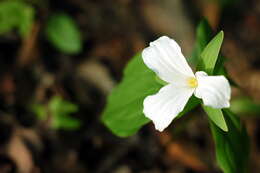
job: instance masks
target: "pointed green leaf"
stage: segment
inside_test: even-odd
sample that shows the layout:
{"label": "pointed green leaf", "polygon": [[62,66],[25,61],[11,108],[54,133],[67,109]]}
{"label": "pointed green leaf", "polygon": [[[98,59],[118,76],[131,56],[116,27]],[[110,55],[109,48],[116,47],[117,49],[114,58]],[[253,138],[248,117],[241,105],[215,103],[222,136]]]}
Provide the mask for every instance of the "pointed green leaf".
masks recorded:
{"label": "pointed green leaf", "polygon": [[223,41],[224,35],[223,31],[221,31],[210,41],[201,54],[201,57],[200,62],[198,65],[198,70],[202,70],[206,72],[210,75],[213,73],[215,65],[217,61],[220,49]]}
{"label": "pointed green leaf", "polygon": [[224,132],[217,127],[214,123],[210,122],[210,125],[213,136],[215,143],[217,161],[220,167],[223,171],[225,173],[247,173],[248,162],[249,156],[249,139],[245,128],[241,123],[238,117],[228,110],[226,109],[227,110],[223,110],[229,130],[228,132]]}
{"label": "pointed green leaf", "polygon": [[[239,118],[226,109],[222,110],[218,109],[214,109],[209,107],[203,106],[204,110],[208,115],[212,133],[216,146],[216,150],[217,160],[220,167],[225,173],[246,173],[249,151],[248,140],[247,134],[245,128],[241,124]],[[223,39],[223,32],[220,32],[206,47],[203,51],[200,57],[201,58],[197,67],[198,70],[206,71],[209,75],[214,74],[212,75],[220,74],[225,75],[225,69],[223,68],[223,64],[224,60],[223,56],[218,57],[219,52]],[[204,27],[208,27],[205,24]]]}
{"label": "pointed green leaf", "polygon": [[[223,39],[224,36],[223,31],[221,31],[209,42],[202,52],[200,56],[200,60],[197,69],[200,70],[207,72],[208,74],[212,74],[213,73],[215,68],[220,69],[223,65],[223,59],[218,60],[218,57],[220,49]],[[212,108],[211,107],[203,106],[203,108],[211,120],[220,128],[225,131],[228,131],[228,129],[224,118],[221,110]],[[203,44],[200,45],[202,46],[205,45],[206,40],[207,37],[207,40],[210,36],[210,32],[209,31],[201,38],[206,38],[201,40]],[[209,25],[205,25],[205,21],[204,24],[200,26],[205,29],[200,29],[203,30],[210,30]],[[216,67],[215,66],[218,61],[218,63]],[[202,49],[197,49],[200,50]]]}
{"label": "pointed green leaf", "polygon": [[222,109],[215,109],[207,106],[203,106],[204,111],[206,112],[208,116],[215,124],[216,125],[221,129],[224,131],[228,131],[228,129],[227,125],[225,121],[225,119],[221,110]]}

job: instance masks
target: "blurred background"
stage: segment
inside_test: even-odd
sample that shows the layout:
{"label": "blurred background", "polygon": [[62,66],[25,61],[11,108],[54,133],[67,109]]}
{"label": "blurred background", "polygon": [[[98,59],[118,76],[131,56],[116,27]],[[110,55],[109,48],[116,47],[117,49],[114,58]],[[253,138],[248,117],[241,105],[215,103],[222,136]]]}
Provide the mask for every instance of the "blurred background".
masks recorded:
{"label": "blurred background", "polygon": [[222,52],[227,58],[226,67],[230,76],[239,87],[233,89],[232,110],[240,115],[248,130],[251,146],[250,173],[260,173],[260,123],[260,102],[260,0],[254,0],[95,0],[0,0],[0,6],[0,168],[0,173],[204,173],[220,173],[215,160],[214,145],[206,117],[201,109],[197,109],[178,120],[172,126],[162,133],[156,132],[152,124],[147,125],[137,134],[128,138],[119,138],[113,135],[100,121],[100,116],[105,105],[107,96],[115,85],[120,81],[124,67],[131,57],[142,50],[150,42],[163,35],[167,35],[173,38],[181,45],[184,55],[188,58],[191,54],[196,36],[196,26],[202,18],[206,18],[215,31],[224,30],[225,36]]}

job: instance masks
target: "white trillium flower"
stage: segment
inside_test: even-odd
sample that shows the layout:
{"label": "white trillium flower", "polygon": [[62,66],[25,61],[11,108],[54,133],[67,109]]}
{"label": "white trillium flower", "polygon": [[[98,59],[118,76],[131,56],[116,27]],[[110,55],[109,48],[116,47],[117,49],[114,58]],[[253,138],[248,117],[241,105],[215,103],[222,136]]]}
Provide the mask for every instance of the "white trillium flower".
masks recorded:
{"label": "white trillium flower", "polygon": [[190,97],[194,94],[198,98],[202,99],[204,105],[220,109],[229,107],[230,105],[229,101],[231,96],[231,89],[228,80],[223,76],[208,76],[204,71],[199,71],[194,74],[183,55],[179,46],[174,40],[166,36],[163,36],[151,43],[150,46],[144,49],[142,53],[142,57],[145,64],[158,75],[160,79],[168,83],[168,84],[162,87],[156,95],[147,96],[143,103],[144,108],[143,111],[146,117],[152,120],[157,130],[163,131],[184,108]]}

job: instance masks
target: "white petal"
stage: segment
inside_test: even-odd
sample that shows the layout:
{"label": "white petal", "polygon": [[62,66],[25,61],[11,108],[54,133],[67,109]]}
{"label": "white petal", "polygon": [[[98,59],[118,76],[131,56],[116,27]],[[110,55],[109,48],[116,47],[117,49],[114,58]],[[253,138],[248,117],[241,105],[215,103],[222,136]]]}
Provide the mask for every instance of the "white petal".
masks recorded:
{"label": "white petal", "polygon": [[196,74],[195,75],[198,81],[198,86],[195,91],[195,96],[202,99],[204,104],[204,105],[213,107],[214,108],[226,108],[230,106],[231,89],[228,80],[223,76],[209,76],[204,72],[199,71],[201,72],[196,72]]}
{"label": "white petal", "polygon": [[142,53],[142,57],[145,64],[152,70],[163,80],[169,83],[178,83],[186,81],[187,77],[194,77],[194,75],[186,60],[181,51],[181,49],[176,42],[168,37],[164,36],[163,36],[153,42],[151,42],[149,47],[145,48]]}
{"label": "white petal", "polygon": [[160,89],[160,90],[157,94],[150,96],[146,97],[144,101],[144,109],[143,111],[146,117],[152,120],[154,124],[156,129],[160,131],[163,131],[172,121],[184,108],[187,102],[192,95],[194,91],[194,89],[187,87],[188,88],[182,87],[177,87],[174,85],[169,84]]}

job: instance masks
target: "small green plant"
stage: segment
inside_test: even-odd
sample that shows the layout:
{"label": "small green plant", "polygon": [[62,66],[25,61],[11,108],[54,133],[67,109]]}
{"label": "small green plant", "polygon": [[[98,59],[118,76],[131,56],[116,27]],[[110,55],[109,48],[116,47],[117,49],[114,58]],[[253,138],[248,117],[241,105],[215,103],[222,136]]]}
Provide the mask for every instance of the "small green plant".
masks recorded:
{"label": "small green plant", "polygon": [[51,98],[51,99],[47,105],[40,104],[36,104],[32,105],[32,110],[40,120],[45,121],[51,120],[50,121],[51,125],[50,126],[51,128],[58,129],[71,130],[75,130],[79,128],[81,124],[79,120],[70,116],[71,113],[74,113],[78,111],[78,106],[65,100],[64,101],[61,97],[55,96]]}

